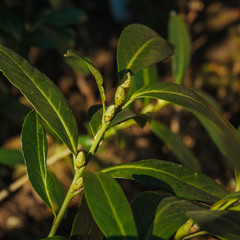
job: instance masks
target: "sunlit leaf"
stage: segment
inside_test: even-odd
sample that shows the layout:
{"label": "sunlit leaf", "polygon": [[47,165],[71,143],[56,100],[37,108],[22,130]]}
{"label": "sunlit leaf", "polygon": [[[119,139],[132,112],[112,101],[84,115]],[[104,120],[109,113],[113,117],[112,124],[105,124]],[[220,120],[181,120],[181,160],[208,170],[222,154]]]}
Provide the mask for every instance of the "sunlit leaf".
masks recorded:
{"label": "sunlit leaf", "polygon": [[119,80],[122,80],[123,76],[129,71],[133,74],[135,74],[143,69],[163,60],[169,57],[173,54],[173,46],[161,37],[154,31],[148,27],[140,24],[131,24],[124,29],[120,37],[118,45],[117,54],[117,61],[119,77]]}
{"label": "sunlit leaf", "polygon": [[130,100],[125,104],[124,108],[136,99],[141,98],[153,98],[165,100],[172,103],[177,104],[189,110],[195,114],[199,118],[205,118],[205,124],[208,123],[208,131],[209,127],[213,128],[209,133],[212,138],[218,138],[217,141],[221,143],[221,147],[228,157],[231,162],[233,166],[240,168],[240,162],[238,158],[240,154],[240,142],[236,138],[236,129],[215,109],[206,101],[193,91],[182,86],[175,84],[167,82],[158,82],[158,83],[143,87],[133,94]]}
{"label": "sunlit leaf", "polygon": [[227,193],[223,188],[210,178],[201,172],[197,172],[182,165],[177,164],[165,161],[154,159],[150,159],[148,160],[144,160],[132,163],[122,164],[115,166],[103,169],[102,171],[111,175],[112,177],[117,178],[132,179],[139,182],[158,188],[156,189],[165,190],[173,193],[180,197],[183,197],[192,200],[196,200],[205,202],[209,203],[213,203],[226,195]]}
{"label": "sunlit leaf", "polygon": [[31,111],[27,116],[25,120],[23,125],[21,139],[22,137],[22,149],[25,162],[29,179],[34,189],[42,199],[53,212],[54,213],[52,202],[52,198],[54,190],[54,183],[51,177],[48,172],[46,165],[47,153],[47,140],[43,129],[40,123],[40,118],[35,111]]}
{"label": "sunlit leaf", "polygon": [[123,192],[119,184],[110,176],[106,174],[99,172],[97,173],[85,172],[83,176],[84,193],[90,210],[96,222],[106,238],[108,239],[129,240],[137,240],[137,232],[134,220],[131,209],[126,197]]}
{"label": "sunlit leaf", "polygon": [[29,64],[26,60],[11,50],[1,45],[0,46],[0,69],[10,82],[20,90],[34,107],[39,114],[43,118],[56,134],[69,148],[73,153],[77,153],[77,138],[78,136],[76,120],[66,100],[61,92],[47,77],[47,76],[40,72]]}

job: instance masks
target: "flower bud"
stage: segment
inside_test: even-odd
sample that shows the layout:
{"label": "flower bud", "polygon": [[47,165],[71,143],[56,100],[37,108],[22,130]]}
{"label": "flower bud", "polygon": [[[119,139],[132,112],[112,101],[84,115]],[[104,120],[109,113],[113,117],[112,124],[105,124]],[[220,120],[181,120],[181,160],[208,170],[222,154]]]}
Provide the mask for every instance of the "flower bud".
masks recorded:
{"label": "flower bud", "polygon": [[125,99],[126,96],[124,88],[123,88],[121,84],[117,89],[116,93],[115,94],[115,103],[116,107],[120,107],[123,103]]}
{"label": "flower bud", "polygon": [[78,179],[77,180],[74,184],[73,187],[73,192],[75,192],[81,189],[83,182],[83,178],[81,177]]}
{"label": "flower bud", "polygon": [[123,78],[121,86],[124,88],[126,94],[129,88],[131,83],[132,77],[130,72],[129,72],[124,76],[124,80]]}
{"label": "flower bud", "polygon": [[86,161],[85,154],[83,151],[80,151],[77,156],[75,162],[75,166],[78,170],[79,169],[84,166]]}
{"label": "flower bud", "polygon": [[107,109],[105,115],[104,116],[104,120],[105,122],[109,122],[113,117],[115,112],[115,106],[114,105],[110,105]]}

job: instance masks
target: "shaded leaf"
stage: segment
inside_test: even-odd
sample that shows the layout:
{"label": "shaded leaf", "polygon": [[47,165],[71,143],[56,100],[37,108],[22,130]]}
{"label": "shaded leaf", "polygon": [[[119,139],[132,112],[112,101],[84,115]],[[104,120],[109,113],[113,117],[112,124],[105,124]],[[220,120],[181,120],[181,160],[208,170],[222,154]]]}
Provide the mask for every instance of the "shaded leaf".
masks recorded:
{"label": "shaded leaf", "polygon": [[91,147],[93,142],[93,138],[91,136],[87,135],[80,135],[78,139],[78,144],[80,144],[83,149],[83,150],[88,151]]}
{"label": "shaded leaf", "polygon": [[27,116],[23,124],[22,132],[21,136],[22,144],[22,149],[25,162],[29,179],[34,189],[42,199],[53,212],[54,213],[52,202],[52,198],[54,190],[54,183],[52,179],[47,170],[46,164],[47,154],[47,140],[43,129],[40,123],[40,119],[38,115],[35,111],[31,111]]}
{"label": "shaded leaf", "polygon": [[76,120],[66,100],[61,92],[46,76],[30,65],[27,61],[11,50],[1,45],[0,46],[0,69],[3,73],[13,85],[17,87],[29,101],[40,115],[47,123],[61,140],[67,145],[72,152],[76,154],[77,150],[77,138],[78,136]]}
{"label": "shaded leaf", "polygon": [[115,166],[103,169],[102,171],[111,175],[112,177],[117,178],[133,179],[142,183],[148,185],[155,187],[161,190],[166,190],[174,193],[178,196],[186,198],[192,200],[196,200],[205,202],[209,203],[213,203],[226,195],[227,193],[223,188],[210,178],[204,174],[199,172],[194,171],[182,165],[177,164],[165,161],[153,159],[144,160],[132,163],[122,164]]}
{"label": "shaded leaf", "polygon": [[[150,119],[149,115],[145,114],[137,114],[127,109],[123,109],[125,110],[122,110],[117,113],[116,114],[109,125],[107,130],[121,123],[130,119],[134,119],[142,128],[146,123],[148,121],[150,121]],[[102,106],[100,105],[96,105],[94,106],[93,106],[89,109],[88,114],[89,125],[91,129],[93,136],[94,136],[97,134],[98,130],[102,123]]]}
{"label": "shaded leaf", "polygon": [[184,20],[180,15],[172,14],[171,14],[169,19],[168,28],[169,41],[175,46],[174,54],[172,57],[172,68],[175,81],[178,84],[182,84],[188,66],[190,61],[191,55],[191,42],[189,33],[186,24]]}
{"label": "shaded leaf", "polygon": [[56,236],[52,237],[43,238],[40,240],[67,240],[67,238],[63,236]]}
{"label": "shaded leaf", "polygon": [[227,240],[239,240],[240,238],[240,230],[239,226],[240,220],[240,214],[239,212],[227,211],[217,211],[203,210],[201,211],[191,211],[187,213],[188,217],[192,218],[200,227],[201,230],[204,230],[208,232],[217,236],[219,236]]}
{"label": "shaded leaf", "polygon": [[147,97],[165,100],[172,103],[177,104],[189,110],[195,114],[199,119],[202,118],[206,119],[206,123],[213,128],[212,132],[214,133],[214,137],[209,131],[210,136],[218,139],[221,144],[222,149],[223,148],[232,164],[239,168],[240,168],[240,163],[238,157],[240,154],[240,142],[236,138],[236,129],[215,109],[207,102],[193,91],[182,86],[175,84],[167,82],[160,82],[155,84],[148,86],[143,87],[133,94],[130,100],[126,104],[123,108],[124,108],[137,98],[143,98]]}
{"label": "shaded leaf", "polygon": [[124,29],[121,35],[118,43],[117,54],[117,61],[119,77],[120,82],[124,75],[129,71],[133,74],[135,74],[143,69],[152,65],[169,57],[173,54],[173,46],[161,37],[154,31],[148,27],[140,24],[131,24]]}
{"label": "shaded leaf", "polygon": [[134,220],[131,209],[126,197],[118,183],[110,176],[106,174],[99,172],[97,173],[85,172],[83,176],[84,193],[90,210],[96,222],[103,233],[107,239],[119,239],[117,240],[126,239],[137,240],[137,232]]}
{"label": "shaded leaf", "polygon": [[151,128],[152,130],[157,136],[159,138],[170,148],[176,157],[180,162],[188,167],[198,171],[201,169],[200,165],[198,161],[190,150],[185,145],[182,141],[180,137],[172,132],[170,130],[168,127],[161,123],[156,121],[152,121],[151,124]]}
{"label": "shaded leaf", "polygon": [[23,28],[23,24],[21,20],[21,19],[18,18],[10,8],[5,5],[4,1],[0,0],[0,28],[11,35],[12,36],[18,41],[20,41]]}
{"label": "shaded leaf", "polygon": [[151,239],[153,223],[155,215],[155,212],[158,205],[161,200],[170,195],[156,192],[152,192],[148,191],[149,192],[143,192],[138,195],[131,204],[133,213],[137,227],[138,231],[139,240],[144,240]]}
{"label": "shaded leaf", "polygon": [[[153,66],[144,69],[136,74],[132,76],[132,79],[130,87],[126,97],[126,102],[130,98],[132,94],[142,87],[147,85],[152,84],[157,81],[158,76],[157,75],[157,69],[156,65],[151,65]],[[149,99],[144,99],[144,106],[145,106],[149,103]]]}
{"label": "shaded leaf", "polygon": [[5,165],[12,166],[19,164],[24,164],[23,156],[21,151],[16,149],[14,149],[0,148],[0,163]]}
{"label": "shaded leaf", "polygon": [[71,236],[71,240],[99,240],[103,239],[103,235],[96,224],[87,205],[84,195],[82,195],[81,198],[80,202],[72,227]]}
{"label": "shaded leaf", "polygon": [[39,27],[39,26],[44,24],[48,24],[56,26],[64,26],[70,24],[76,24],[82,22],[86,20],[86,16],[84,12],[82,10],[75,8],[63,8],[63,9],[56,11],[50,11],[41,13],[39,16],[37,16],[33,24],[33,26],[34,28]]}
{"label": "shaded leaf", "polygon": [[54,187],[53,192],[52,199],[57,206],[57,209],[60,209],[65,198],[65,193],[63,185],[59,180],[54,174],[53,172],[48,171],[48,173],[50,176],[53,182]]}
{"label": "shaded leaf", "polygon": [[197,204],[187,200],[172,196],[170,197],[164,198],[159,204],[157,207],[154,220],[152,234],[153,237],[150,239],[157,239],[155,240],[162,239],[169,239],[178,229],[178,228],[188,220],[188,218],[186,215],[187,211],[194,210],[202,210],[202,208],[204,208]]}
{"label": "shaded leaf", "polygon": [[103,85],[103,79],[101,74],[95,66],[88,60],[83,57],[77,52],[73,50],[69,50],[68,49],[67,54],[63,55],[66,57],[75,58],[79,61],[81,61],[82,60],[88,67],[91,72],[95,78],[100,94],[102,101],[103,107],[105,110],[105,103],[106,99],[104,89],[102,85]]}

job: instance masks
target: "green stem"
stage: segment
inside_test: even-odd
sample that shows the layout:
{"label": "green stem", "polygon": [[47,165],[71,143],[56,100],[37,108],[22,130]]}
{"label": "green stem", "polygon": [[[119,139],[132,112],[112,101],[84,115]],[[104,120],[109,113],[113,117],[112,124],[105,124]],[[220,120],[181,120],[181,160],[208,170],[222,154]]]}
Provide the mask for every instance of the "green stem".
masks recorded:
{"label": "green stem", "polygon": [[111,122],[105,122],[107,123],[102,123],[102,124],[96,136],[95,140],[92,145],[86,157],[86,164],[81,168],[75,172],[75,175],[72,182],[67,194],[61,207],[58,214],[55,219],[53,223],[52,227],[49,233],[48,237],[53,237],[55,234],[64,215],[71,200],[76,194],[75,195],[76,190],[74,190],[74,187],[77,182],[77,180],[81,177],[85,170],[88,163],[91,159],[92,157],[95,153],[97,149],[99,144],[103,137],[106,130],[110,123]]}
{"label": "green stem", "polygon": [[235,191],[238,192],[236,191],[240,191],[240,173],[235,167],[235,173],[236,187]]}

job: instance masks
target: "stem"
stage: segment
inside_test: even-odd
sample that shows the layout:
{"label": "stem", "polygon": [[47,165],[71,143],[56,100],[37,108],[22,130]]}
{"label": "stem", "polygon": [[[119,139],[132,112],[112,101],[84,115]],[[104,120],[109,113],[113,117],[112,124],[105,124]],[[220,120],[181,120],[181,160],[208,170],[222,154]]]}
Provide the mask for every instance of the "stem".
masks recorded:
{"label": "stem", "polygon": [[91,159],[92,157],[95,153],[97,149],[99,144],[103,137],[106,130],[110,123],[110,122],[102,123],[102,124],[96,136],[96,138],[91,147],[86,157],[86,164],[81,168],[75,172],[75,175],[72,182],[67,194],[61,207],[58,214],[57,215],[55,220],[54,221],[50,231],[48,237],[53,237],[55,234],[64,215],[71,200],[76,194],[75,195],[76,190],[74,190],[74,187],[78,179],[81,177],[85,170],[88,163]]}
{"label": "stem", "polygon": [[235,173],[236,187],[235,191],[238,192],[236,191],[240,191],[240,171],[239,173],[235,167]]}

